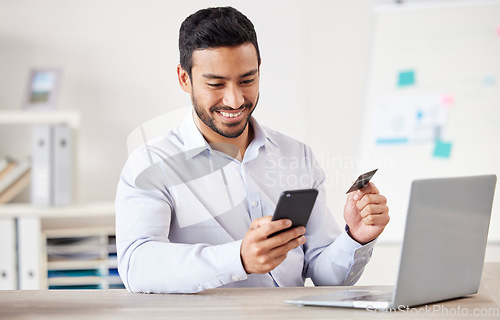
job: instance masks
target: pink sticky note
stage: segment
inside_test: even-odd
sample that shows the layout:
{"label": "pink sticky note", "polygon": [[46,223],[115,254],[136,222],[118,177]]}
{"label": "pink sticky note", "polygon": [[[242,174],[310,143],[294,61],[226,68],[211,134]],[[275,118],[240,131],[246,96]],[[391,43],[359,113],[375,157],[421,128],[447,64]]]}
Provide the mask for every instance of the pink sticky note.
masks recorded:
{"label": "pink sticky note", "polygon": [[452,106],[454,104],[455,100],[455,99],[453,95],[447,94],[442,97],[442,104],[446,106]]}

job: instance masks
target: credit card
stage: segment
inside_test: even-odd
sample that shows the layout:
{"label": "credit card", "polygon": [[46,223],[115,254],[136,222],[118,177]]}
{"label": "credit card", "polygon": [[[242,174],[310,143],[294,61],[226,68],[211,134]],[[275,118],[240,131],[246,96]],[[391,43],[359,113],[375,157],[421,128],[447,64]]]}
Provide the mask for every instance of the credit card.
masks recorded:
{"label": "credit card", "polygon": [[351,192],[355,191],[362,188],[363,187],[369,182],[378,169],[376,169],[374,170],[360,175],[346,193],[347,194]]}

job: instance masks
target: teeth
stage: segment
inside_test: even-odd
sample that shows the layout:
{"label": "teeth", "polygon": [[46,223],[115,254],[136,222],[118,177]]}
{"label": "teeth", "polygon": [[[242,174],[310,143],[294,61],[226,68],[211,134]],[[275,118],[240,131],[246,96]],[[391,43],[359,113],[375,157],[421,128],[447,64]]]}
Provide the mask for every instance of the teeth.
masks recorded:
{"label": "teeth", "polygon": [[225,117],[233,118],[239,116],[243,111],[242,109],[240,112],[236,113],[231,113],[220,111],[219,112]]}

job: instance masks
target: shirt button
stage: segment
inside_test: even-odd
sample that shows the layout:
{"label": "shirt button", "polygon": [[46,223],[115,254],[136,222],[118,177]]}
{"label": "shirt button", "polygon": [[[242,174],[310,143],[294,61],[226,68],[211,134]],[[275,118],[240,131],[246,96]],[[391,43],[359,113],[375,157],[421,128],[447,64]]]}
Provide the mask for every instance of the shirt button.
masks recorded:
{"label": "shirt button", "polygon": [[253,201],[252,203],[252,207],[256,208],[259,204],[257,201]]}
{"label": "shirt button", "polygon": [[233,282],[234,281],[238,281],[239,280],[238,276],[234,275],[232,277]]}

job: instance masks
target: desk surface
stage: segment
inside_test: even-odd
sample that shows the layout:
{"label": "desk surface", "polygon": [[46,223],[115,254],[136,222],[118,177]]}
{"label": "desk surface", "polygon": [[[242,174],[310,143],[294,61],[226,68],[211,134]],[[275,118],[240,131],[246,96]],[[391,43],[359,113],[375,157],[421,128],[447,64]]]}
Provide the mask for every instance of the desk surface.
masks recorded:
{"label": "desk surface", "polygon": [[[312,319],[351,318],[355,319],[392,318],[397,319],[410,317],[414,319],[428,317],[435,319],[483,319],[500,319],[500,263],[490,263],[485,265],[481,286],[477,295],[427,306],[427,312],[425,306],[403,311],[387,313],[353,309],[318,307],[302,307],[286,303],[283,300],[305,295],[325,293],[346,288],[342,287],[261,288],[248,288],[214,289],[196,294],[153,294],[133,294],[123,290],[94,290],[68,291],[64,290],[18,291],[0,291],[0,319],[157,319]],[[381,287],[357,287],[359,288],[378,289]]]}

